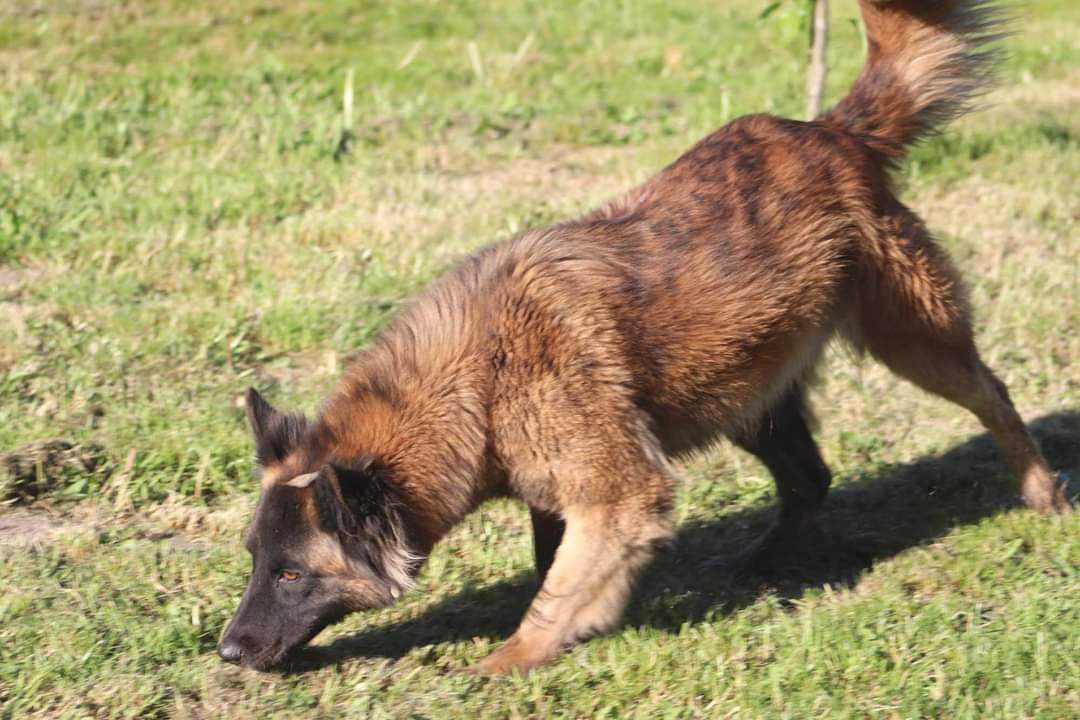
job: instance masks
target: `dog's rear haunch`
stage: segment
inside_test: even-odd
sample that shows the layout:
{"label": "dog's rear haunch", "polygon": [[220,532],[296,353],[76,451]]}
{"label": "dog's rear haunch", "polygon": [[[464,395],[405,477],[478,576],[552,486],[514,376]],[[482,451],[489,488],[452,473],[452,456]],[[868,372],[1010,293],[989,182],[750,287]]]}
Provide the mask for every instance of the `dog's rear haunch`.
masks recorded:
{"label": "dog's rear haunch", "polygon": [[431,548],[456,523],[490,497],[516,496],[531,508],[540,590],[513,637],[476,667],[484,673],[524,670],[552,660],[568,645],[616,624],[638,571],[672,534],[675,475],[667,461],[726,436],[761,459],[774,475],[780,499],[778,522],[751,551],[751,561],[769,563],[791,543],[802,543],[828,488],[831,476],[806,425],[802,388],[830,337],[837,333],[916,385],[974,412],[999,444],[1025,502],[1040,513],[1065,512],[1069,504],[999,381],[980,359],[973,342],[970,315],[957,273],[918,217],[895,197],[887,174],[909,146],[967,108],[988,75],[997,16],[992,5],[977,0],[860,2],[870,44],[867,64],[848,96],[814,122],[797,122],[758,114],[739,119],[712,134],[639,188],[577,220],[524,234],[475,254],[417,298],[355,362],[316,419],[280,414],[252,391],[247,402],[262,474],[262,495],[246,542],[255,562],[247,592],[218,649],[223,658],[258,668],[270,668],[325,627],[350,612],[383,606],[406,592]]}

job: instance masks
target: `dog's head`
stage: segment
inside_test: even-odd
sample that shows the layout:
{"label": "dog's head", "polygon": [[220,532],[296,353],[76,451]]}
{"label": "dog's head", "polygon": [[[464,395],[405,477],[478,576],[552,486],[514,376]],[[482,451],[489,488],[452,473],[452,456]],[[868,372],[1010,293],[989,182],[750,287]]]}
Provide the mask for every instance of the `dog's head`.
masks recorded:
{"label": "dog's head", "polygon": [[253,559],[252,573],[239,607],[217,647],[224,660],[263,670],[280,664],[292,650],[308,642],[326,626],[355,611],[385,606],[401,595],[410,585],[418,561],[409,548],[407,520],[388,480],[388,470],[370,458],[338,459],[322,450],[313,452],[313,430],[302,416],[280,413],[251,389],[247,398],[248,417],[255,436],[259,466],[263,475],[263,489],[245,544]]}

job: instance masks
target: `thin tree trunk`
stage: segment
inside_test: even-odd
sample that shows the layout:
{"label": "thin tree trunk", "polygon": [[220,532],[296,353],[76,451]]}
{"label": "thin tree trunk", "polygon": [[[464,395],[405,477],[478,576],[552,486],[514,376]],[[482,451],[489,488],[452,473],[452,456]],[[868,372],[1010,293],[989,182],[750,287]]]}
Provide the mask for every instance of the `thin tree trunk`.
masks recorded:
{"label": "thin tree trunk", "polygon": [[827,67],[826,62],[826,54],[829,22],[828,15],[828,0],[814,0],[814,6],[810,60],[807,85],[807,119],[811,120],[820,115],[825,84]]}

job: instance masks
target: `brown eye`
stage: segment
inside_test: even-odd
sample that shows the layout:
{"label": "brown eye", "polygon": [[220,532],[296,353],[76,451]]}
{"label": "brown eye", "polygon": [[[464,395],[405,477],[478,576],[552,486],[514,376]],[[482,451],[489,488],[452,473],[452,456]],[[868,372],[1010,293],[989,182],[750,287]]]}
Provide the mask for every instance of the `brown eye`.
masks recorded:
{"label": "brown eye", "polygon": [[278,578],[278,583],[291,583],[300,579],[300,574],[297,572],[288,570],[284,570],[279,573]]}

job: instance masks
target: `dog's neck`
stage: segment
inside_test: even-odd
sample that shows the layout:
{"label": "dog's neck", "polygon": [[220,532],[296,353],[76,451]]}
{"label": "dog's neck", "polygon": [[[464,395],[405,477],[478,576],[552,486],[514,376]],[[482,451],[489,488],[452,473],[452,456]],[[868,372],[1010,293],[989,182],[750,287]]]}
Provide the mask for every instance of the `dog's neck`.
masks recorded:
{"label": "dog's neck", "polygon": [[492,494],[485,461],[487,426],[486,398],[479,392],[483,385],[476,377],[480,363],[460,362],[455,368],[421,378],[401,368],[387,367],[382,358],[361,358],[349,371],[326,405],[317,423],[331,440],[328,454],[342,458],[372,457],[387,470],[386,481],[391,484],[408,526],[412,551],[426,554],[447,531]]}

